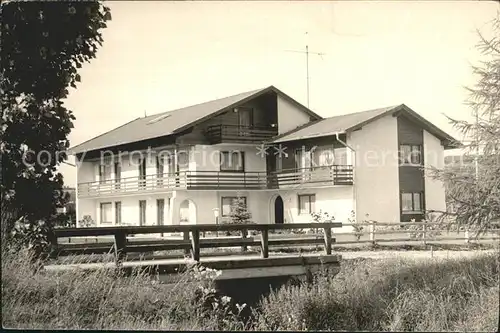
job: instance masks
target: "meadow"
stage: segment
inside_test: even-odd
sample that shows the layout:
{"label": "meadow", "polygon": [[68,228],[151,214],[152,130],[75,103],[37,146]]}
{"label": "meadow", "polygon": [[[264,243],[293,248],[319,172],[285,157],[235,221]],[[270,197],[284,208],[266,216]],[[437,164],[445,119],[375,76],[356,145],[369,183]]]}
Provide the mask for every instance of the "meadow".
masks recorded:
{"label": "meadow", "polygon": [[175,284],[160,284],[156,278],[138,272],[127,278],[114,269],[61,271],[57,273],[45,271],[31,259],[28,251],[10,251],[2,248],[2,321],[4,327],[27,329],[112,329],[221,330],[346,330],[399,331],[496,331],[498,323],[499,293],[499,270],[500,260],[497,253],[467,258],[417,261],[409,259],[357,259],[343,260],[340,273],[334,277],[319,272],[312,284],[287,285],[262,298],[261,302],[251,309],[244,305],[236,304],[229,297],[219,294],[213,287],[213,280],[218,272],[195,267],[183,274]]}

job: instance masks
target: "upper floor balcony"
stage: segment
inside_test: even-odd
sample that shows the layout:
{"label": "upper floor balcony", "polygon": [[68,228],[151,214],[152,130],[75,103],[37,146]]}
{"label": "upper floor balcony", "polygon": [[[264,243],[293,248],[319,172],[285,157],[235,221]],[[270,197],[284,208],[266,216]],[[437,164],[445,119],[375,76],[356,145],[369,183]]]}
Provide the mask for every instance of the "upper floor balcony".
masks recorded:
{"label": "upper floor balcony", "polygon": [[277,135],[278,131],[277,127],[268,127],[254,126],[238,125],[218,124],[216,125],[212,125],[207,127],[204,132],[206,139],[212,144],[235,142],[240,143],[260,143]]}
{"label": "upper floor balcony", "polygon": [[282,170],[270,173],[260,172],[237,172],[215,171],[188,171],[158,175],[148,175],[141,177],[133,177],[82,183],[78,183],[78,198],[93,198],[107,196],[134,195],[146,193],[162,192],[176,190],[246,190],[285,189],[311,187],[322,187],[340,185],[353,185],[353,167],[349,165],[332,165],[312,168]]}

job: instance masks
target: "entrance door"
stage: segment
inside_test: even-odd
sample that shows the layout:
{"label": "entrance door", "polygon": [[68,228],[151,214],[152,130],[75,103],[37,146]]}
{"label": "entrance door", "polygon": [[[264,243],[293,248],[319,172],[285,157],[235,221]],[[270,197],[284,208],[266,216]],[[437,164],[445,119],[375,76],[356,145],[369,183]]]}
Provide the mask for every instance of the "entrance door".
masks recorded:
{"label": "entrance door", "polygon": [[146,187],[146,159],[144,158],[141,159],[139,166],[139,187],[142,188]]}
{"label": "entrance door", "polygon": [[274,205],[275,224],[283,224],[284,222],[284,205],[281,196],[278,196],[275,200]]}
{"label": "entrance door", "polygon": [[251,108],[244,107],[240,107],[238,111],[238,122],[240,135],[245,136],[250,135],[249,131],[249,127],[253,125],[253,109]]}

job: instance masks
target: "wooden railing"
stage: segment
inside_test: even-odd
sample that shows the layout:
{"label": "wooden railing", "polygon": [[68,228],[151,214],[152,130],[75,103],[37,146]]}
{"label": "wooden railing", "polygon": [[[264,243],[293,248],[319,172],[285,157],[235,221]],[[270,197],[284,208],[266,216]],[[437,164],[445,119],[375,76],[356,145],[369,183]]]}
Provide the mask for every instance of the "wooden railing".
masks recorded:
{"label": "wooden railing", "polygon": [[[241,247],[243,251],[249,246],[261,246],[261,258],[269,258],[269,246],[298,245],[312,245],[323,244],[325,254],[330,255],[332,251],[332,244],[335,240],[332,236],[332,228],[342,227],[342,223],[333,222],[327,223],[263,224],[253,224],[237,225],[233,224],[219,225],[210,224],[202,225],[180,225],[158,226],[123,227],[66,228],[62,229],[56,229],[49,237],[52,249],[51,253],[52,257],[71,254],[108,253],[113,248],[117,263],[121,262],[127,253],[134,252],[146,252],[166,250],[182,250],[189,251],[193,260],[200,261],[200,248],[229,247]],[[269,230],[300,229],[305,228],[319,228],[323,230],[323,239],[313,236],[305,235],[299,238],[281,239],[269,239]],[[88,237],[91,236],[114,236],[114,242],[110,243],[82,244],[59,244],[58,238],[75,237]],[[183,233],[183,239],[163,239],[142,241],[138,240],[128,241],[127,236],[143,234],[160,234],[162,233]],[[200,238],[200,233],[237,231],[241,233],[241,238]],[[258,231],[261,235],[249,237],[248,230]]]}
{"label": "wooden railing", "polygon": [[330,166],[324,166],[318,167],[297,169],[281,170],[282,171],[272,173],[273,177],[273,185],[278,188],[288,187],[287,186],[300,184],[321,185],[353,185],[353,167],[350,165],[332,165]]}
{"label": "wooden railing", "polygon": [[328,186],[335,185],[353,185],[353,167],[348,165],[334,165],[314,168],[284,170],[268,174],[264,172],[232,172],[210,171],[188,171],[159,175],[148,175],[143,178],[137,177],[122,178],[118,180],[109,180],[98,182],[78,183],[78,198],[93,197],[99,197],[104,195],[129,194],[136,194],[142,192],[158,192],[179,189],[256,189],[285,188],[295,185]]}
{"label": "wooden railing", "polygon": [[224,142],[246,142],[259,143],[269,139],[278,134],[277,128],[269,127],[246,126],[240,125],[228,125],[220,124],[209,126],[205,131],[205,135],[210,142],[214,144]]}

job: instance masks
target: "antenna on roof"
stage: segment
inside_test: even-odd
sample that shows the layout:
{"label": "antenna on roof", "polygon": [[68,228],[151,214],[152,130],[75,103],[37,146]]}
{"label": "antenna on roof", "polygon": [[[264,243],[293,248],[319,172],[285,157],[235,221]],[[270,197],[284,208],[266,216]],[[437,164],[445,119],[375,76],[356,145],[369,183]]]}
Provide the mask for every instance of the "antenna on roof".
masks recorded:
{"label": "antenna on roof", "polygon": [[[309,54],[319,55],[323,60],[322,56],[326,53],[310,52],[309,49],[307,42],[306,41],[305,51],[291,50],[284,50],[287,52],[306,53],[306,77],[307,97],[307,107],[309,108],[309,81],[310,77],[309,76]],[[305,32],[306,35],[308,35],[308,32]]]}

